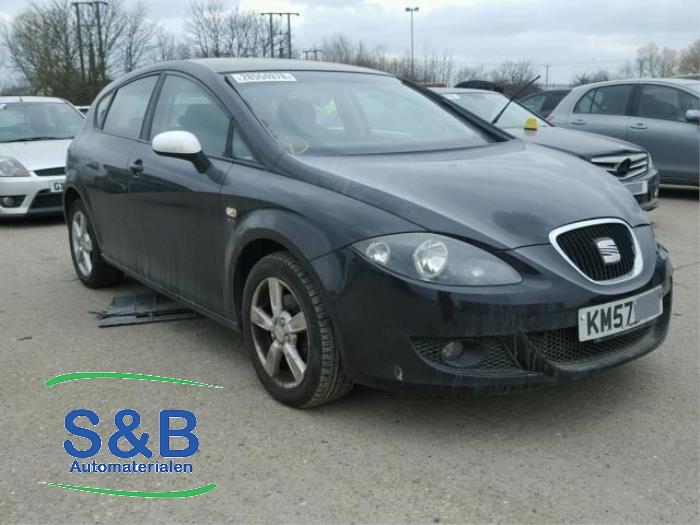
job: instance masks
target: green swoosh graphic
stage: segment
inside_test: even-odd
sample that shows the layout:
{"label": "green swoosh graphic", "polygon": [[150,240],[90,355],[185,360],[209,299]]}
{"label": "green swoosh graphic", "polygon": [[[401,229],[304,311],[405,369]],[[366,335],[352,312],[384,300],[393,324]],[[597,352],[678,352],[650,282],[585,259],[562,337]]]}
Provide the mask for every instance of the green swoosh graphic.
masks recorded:
{"label": "green swoosh graphic", "polygon": [[195,488],[176,491],[158,491],[154,492],[144,491],[133,491],[101,488],[93,487],[77,486],[46,482],[40,482],[38,483],[53,487],[57,487],[71,490],[95,493],[110,495],[143,498],[188,498],[202,495],[215,489],[217,484],[211,483]]}
{"label": "green swoosh graphic", "polygon": [[129,379],[134,380],[163,382],[219,389],[224,387],[205,383],[183,379],[144,374],[134,373],[106,372],[77,372],[54,376],[44,383],[46,387],[50,388],[56,385],[66,382],[84,379],[106,378]]}

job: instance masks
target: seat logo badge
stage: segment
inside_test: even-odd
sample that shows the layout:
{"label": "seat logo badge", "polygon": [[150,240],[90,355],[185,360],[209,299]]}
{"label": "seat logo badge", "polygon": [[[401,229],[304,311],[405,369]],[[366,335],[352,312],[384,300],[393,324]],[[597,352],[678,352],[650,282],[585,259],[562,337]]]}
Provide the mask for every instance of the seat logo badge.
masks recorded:
{"label": "seat logo badge", "polygon": [[627,158],[622,161],[615,166],[615,171],[618,176],[624,176],[630,171],[631,167],[631,158]]}
{"label": "seat logo badge", "polygon": [[604,237],[595,240],[594,242],[604,263],[609,265],[619,263],[621,260],[619,249],[614,240],[608,237]]}
{"label": "seat logo badge", "polygon": [[227,217],[231,219],[236,219],[237,217],[237,212],[236,208],[230,207],[226,207],[225,212]]}

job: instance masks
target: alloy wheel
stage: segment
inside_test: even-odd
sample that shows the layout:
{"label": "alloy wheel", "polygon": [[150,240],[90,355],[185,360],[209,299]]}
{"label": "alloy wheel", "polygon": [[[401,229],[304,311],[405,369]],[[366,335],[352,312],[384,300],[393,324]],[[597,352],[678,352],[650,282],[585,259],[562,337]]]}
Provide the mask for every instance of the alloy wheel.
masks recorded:
{"label": "alloy wheel", "polygon": [[72,235],[72,248],[76,263],[80,271],[84,277],[89,277],[93,268],[92,258],[93,246],[88,227],[87,219],[85,215],[82,211],[77,211],[73,216],[71,227]]}
{"label": "alloy wheel", "polygon": [[282,279],[270,277],[261,281],[255,289],[251,303],[250,318],[252,336],[257,355],[266,373],[280,386],[287,389],[295,388],[303,381],[306,375],[309,353],[309,344],[306,318],[300,303],[289,286]]}

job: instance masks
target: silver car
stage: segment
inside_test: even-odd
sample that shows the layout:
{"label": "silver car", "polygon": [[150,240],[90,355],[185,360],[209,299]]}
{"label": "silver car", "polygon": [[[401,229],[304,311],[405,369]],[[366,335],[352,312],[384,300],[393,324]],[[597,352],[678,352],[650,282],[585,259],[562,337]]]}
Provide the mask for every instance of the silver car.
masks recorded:
{"label": "silver car", "polygon": [[83,124],[84,117],[75,107],[62,99],[46,97],[13,97],[0,97],[0,218],[10,216],[40,215],[62,213],[62,196],[65,173],[66,153],[72,139]]}
{"label": "silver car", "polygon": [[622,139],[639,145],[650,152],[661,175],[661,184],[677,184],[699,187],[700,180],[700,81],[681,79],[637,79],[621,81],[612,81],[590,84],[575,88],[566,96],[547,119],[560,127],[588,131]]}
{"label": "silver car", "polygon": [[638,146],[621,140],[590,133],[561,128],[551,125],[515,100],[509,102],[508,98],[498,92],[476,89],[454,88],[432,88],[435,92],[439,93],[449,100],[485,120],[493,123],[519,139],[569,153],[598,166],[617,178],[634,196],[644,210],[654,210],[658,205],[659,176],[649,154]]}

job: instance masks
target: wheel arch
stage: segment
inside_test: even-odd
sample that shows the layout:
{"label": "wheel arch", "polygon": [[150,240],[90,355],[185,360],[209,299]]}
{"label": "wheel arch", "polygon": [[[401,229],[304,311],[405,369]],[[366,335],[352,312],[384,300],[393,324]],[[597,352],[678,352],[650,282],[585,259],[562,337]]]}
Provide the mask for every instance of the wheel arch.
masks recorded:
{"label": "wheel arch", "polygon": [[284,210],[265,209],[250,213],[232,231],[227,244],[228,261],[226,290],[232,290],[227,295],[229,303],[225,306],[228,313],[241,327],[243,291],[247,277],[255,264],[265,256],[278,251],[286,251],[297,259],[312,279],[323,299],[327,300],[326,294],[310,262],[314,259],[333,250],[334,246],[326,233],[299,214]]}

